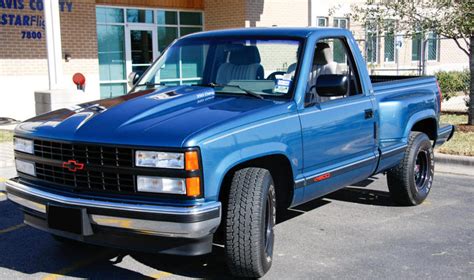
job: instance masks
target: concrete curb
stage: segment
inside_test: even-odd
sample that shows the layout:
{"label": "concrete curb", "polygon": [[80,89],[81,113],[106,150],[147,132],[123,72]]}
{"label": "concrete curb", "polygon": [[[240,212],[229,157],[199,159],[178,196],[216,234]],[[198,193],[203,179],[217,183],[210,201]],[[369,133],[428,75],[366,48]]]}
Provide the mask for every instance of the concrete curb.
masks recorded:
{"label": "concrete curb", "polygon": [[474,176],[474,157],[451,155],[439,153],[435,153],[435,170],[439,172],[458,174],[472,176]]}

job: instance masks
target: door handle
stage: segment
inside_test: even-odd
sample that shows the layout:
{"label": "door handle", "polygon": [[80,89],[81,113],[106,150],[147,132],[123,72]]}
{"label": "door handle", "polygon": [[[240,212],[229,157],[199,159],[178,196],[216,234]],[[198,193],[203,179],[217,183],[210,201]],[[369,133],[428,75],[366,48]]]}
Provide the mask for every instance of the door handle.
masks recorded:
{"label": "door handle", "polygon": [[373,110],[371,109],[366,109],[365,112],[365,119],[369,119],[373,118]]}

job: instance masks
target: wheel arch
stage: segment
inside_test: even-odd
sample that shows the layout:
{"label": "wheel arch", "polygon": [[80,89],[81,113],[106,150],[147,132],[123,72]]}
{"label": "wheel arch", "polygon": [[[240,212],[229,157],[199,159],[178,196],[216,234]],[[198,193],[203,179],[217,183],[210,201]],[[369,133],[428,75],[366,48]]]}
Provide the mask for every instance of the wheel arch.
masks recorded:
{"label": "wheel arch", "polygon": [[435,141],[436,141],[437,135],[437,122],[435,118],[425,118],[414,123],[410,131],[414,131],[421,132],[425,133],[429,138],[430,140]]}
{"label": "wheel arch", "polygon": [[436,113],[432,110],[426,110],[417,113],[411,117],[407,124],[407,126],[404,135],[404,139],[408,139],[410,132],[415,131],[422,132],[426,134],[430,139],[435,142],[437,137],[437,131],[438,127]]}
{"label": "wheel arch", "polygon": [[294,178],[293,169],[290,160],[286,155],[279,153],[269,154],[250,158],[236,164],[229,168],[223,177],[219,187],[219,201],[225,201],[228,194],[230,183],[235,172],[240,169],[248,167],[258,167],[267,169],[271,174],[274,181],[278,208],[285,208],[289,207],[293,199],[294,183]]}

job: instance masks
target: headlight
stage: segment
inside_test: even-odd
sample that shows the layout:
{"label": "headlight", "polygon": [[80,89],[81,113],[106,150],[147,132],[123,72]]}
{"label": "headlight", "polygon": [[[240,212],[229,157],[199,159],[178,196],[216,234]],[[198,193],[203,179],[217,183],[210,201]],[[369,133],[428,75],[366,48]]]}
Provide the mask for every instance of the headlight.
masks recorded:
{"label": "headlight", "polygon": [[147,167],[165,168],[180,169],[184,169],[184,153],[159,152],[153,151],[136,151],[135,156],[136,154],[136,160],[135,162],[136,166]]}
{"label": "headlight", "polygon": [[185,179],[181,178],[167,178],[161,177],[141,176],[137,176],[137,190],[141,192],[165,193],[174,194],[186,194],[186,188]]}
{"label": "headlight", "polygon": [[34,153],[34,141],[21,138],[14,137],[14,150],[22,152],[32,154]]}
{"label": "headlight", "polygon": [[17,171],[23,173],[33,176],[36,176],[35,168],[35,164],[32,162],[21,160],[17,160],[19,159],[15,160],[16,166]]}

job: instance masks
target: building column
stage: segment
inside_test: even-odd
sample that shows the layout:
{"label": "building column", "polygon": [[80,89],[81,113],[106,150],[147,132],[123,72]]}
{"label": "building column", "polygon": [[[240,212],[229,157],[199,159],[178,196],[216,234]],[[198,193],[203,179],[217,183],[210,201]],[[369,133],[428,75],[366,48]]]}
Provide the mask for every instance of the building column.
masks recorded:
{"label": "building column", "polygon": [[45,25],[46,39],[48,66],[49,86],[49,90],[59,89],[62,84],[63,75],[62,62],[62,48],[61,41],[60,22],[59,1],[51,0],[45,0],[44,3],[44,9]]}

